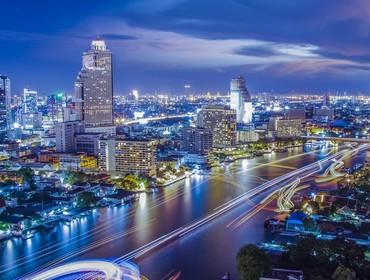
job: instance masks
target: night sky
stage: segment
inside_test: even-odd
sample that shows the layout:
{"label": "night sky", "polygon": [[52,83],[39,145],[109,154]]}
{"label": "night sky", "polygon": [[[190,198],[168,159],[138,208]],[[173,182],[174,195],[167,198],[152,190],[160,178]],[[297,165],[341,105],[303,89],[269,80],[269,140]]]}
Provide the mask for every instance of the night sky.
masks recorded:
{"label": "night sky", "polygon": [[125,94],[132,89],[137,89],[142,93],[160,91],[182,94],[184,84],[191,84],[194,92],[209,91],[228,91],[229,79],[240,74],[245,76],[250,90],[254,93],[261,91],[273,91],[277,93],[328,91],[370,92],[370,2],[365,0],[337,0],[333,1],[313,0],[94,0],[8,0],[0,3],[0,73],[10,76],[14,93],[18,93],[24,87],[35,89],[44,95],[60,90],[72,93],[74,80],[81,66],[81,53],[89,48],[90,40],[98,35],[105,40],[114,57],[114,78],[115,94]]}

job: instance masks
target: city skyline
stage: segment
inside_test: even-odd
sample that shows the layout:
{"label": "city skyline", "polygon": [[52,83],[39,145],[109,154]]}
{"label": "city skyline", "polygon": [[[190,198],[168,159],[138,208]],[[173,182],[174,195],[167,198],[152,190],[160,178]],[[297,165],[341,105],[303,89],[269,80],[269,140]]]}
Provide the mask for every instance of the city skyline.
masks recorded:
{"label": "city skyline", "polygon": [[[114,67],[115,89],[116,94],[126,94],[133,89],[137,89],[142,93],[155,92],[184,93],[184,84],[190,84],[194,93],[210,91],[227,92],[229,80],[241,74],[245,77],[252,93],[262,91],[278,93],[324,91],[369,92],[369,51],[367,47],[369,39],[366,33],[368,4],[363,1],[353,1],[351,9],[346,9],[345,0],[322,4],[318,1],[300,1],[293,4],[288,0],[279,3],[254,1],[232,1],[227,5],[220,1],[197,3],[191,0],[175,1],[131,1],[125,4],[114,0],[109,6],[93,1],[86,5],[80,1],[69,3],[50,3],[44,1],[38,6],[20,1],[2,6],[7,12],[1,20],[0,39],[2,43],[0,49],[1,73],[11,78],[13,94],[21,92],[24,87],[35,89],[42,95],[57,91],[73,93],[73,82],[80,63],[79,57],[91,40],[98,35],[108,43],[115,59]],[[13,62],[16,56],[20,62]],[[203,9],[211,5],[212,9]]]}

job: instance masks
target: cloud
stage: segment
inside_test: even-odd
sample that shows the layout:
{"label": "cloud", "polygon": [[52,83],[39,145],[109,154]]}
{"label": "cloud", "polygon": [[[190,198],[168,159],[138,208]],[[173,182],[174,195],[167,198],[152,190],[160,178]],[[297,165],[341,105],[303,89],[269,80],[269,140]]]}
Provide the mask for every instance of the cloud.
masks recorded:
{"label": "cloud", "polygon": [[[157,66],[166,69],[181,69],[208,68],[219,69],[226,67],[249,65],[257,71],[263,71],[267,69],[274,69],[273,65],[278,65],[279,71],[271,71],[277,75],[289,75],[293,73],[320,73],[337,70],[344,71],[350,67],[362,71],[369,68],[367,64],[360,61],[353,61],[347,56],[334,54],[330,55],[329,50],[314,44],[302,43],[284,43],[253,38],[233,39],[212,39],[171,31],[167,31],[133,26],[118,18],[94,18],[68,33],[73,34],[87,34],[83,36],[74,36],[81,39],[95,38],[95,34],[101,34],[102,39],[106,39],[109,48],[113,51],[118,67],[125,64],[136,64]],[[87,49],[87,42],[76,43],[77,47],[86,44]]]}
{"label": "cloud", "polygon": [[76,36],[76,38],[84,39],[88,40],[92,40],[98,37],[99,37],[105,40],[114,41],[119,41],[134,40],[138,39],[137,37],[125,34],[116,34],[108,33],[104,33],[102,34],[96,34],[94,37],[93,35],[89,36]]}

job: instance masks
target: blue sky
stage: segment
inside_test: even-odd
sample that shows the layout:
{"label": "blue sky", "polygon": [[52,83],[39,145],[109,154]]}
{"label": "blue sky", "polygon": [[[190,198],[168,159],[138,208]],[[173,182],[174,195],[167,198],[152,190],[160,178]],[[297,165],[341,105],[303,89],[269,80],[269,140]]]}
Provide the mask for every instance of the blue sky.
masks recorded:
{"label": "blue sky", "polygon": [[183,94],[183,84],[191,84],[195,92],[206,91],[227,91],[230,78],[241,74],[246,77],[248,86],[252,92],[264,91],[285,92],[346,91],[355,92],[359,91],[370,92],[370,2],[357,0],[346,1],[298,0],[119,0],[100,1],[68,0],[63,1],[41,0],[11,0],[1,4],[2,15],[0,19],[0,73],[9,75],[12,80],[14,94],[27,86],[46,94],[61,90],[73,93],[73,83],[81,64],[81,53],[89,47],[90,40],[98,35],[105,39],[114,56],[114,77],[115,93],[123,94],[135,88],[141,92],[166,91]]}

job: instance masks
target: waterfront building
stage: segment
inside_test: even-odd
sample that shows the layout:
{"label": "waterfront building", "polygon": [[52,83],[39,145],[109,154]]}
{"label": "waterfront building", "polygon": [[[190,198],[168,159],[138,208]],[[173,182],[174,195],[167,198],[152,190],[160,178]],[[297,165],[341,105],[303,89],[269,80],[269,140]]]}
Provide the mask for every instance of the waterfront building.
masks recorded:
{"label": "waterfront building", "polygon": [[85,128],[83,122],[79,121],[70,121],[66,122],[62,122],[56,123],[55,127],[56,149],[57,152],[66,153],[71,153],[76,151],[76,144],[75,139],[76,139],[75,135],[78,133],[83,133]]}
{"label": "waterfront building", "polygon": [[248,124],[252,123],[252,110],[253,110],[252,106],[251,97],[246,87],[245,79],[241,76],[238,77],[231,80],[230,89],[230,108],[236,110],[237,119],[237,123]]}
{"label": "waterfront building", "polygon": [[226,147],[230,147],[235,146],[236,142],[236,111],[226,106],[216,105],[211,106],[207,106],[200,110],[197,116],[197,127],[206,129],[212,131],[213,137],[213,147],[219,148]]}
{"label": "waterfront building", "polygon": [[279,138],[293,138],[300,137],[302,134],[302,121],[298,119],[299,120],[287,120],[277,119],[275,120],[276,124],[276,136]]}
{"label": "waterfront building", "polygon": [[246,143],[257,142],[259,139],[259,134],[253,130],[238,130],[237,133],[237,143]]}
{"label": "waterfront building", "polygon": [[213,136],[211,131],[207,129],[201,128],[191,127],[187,127],[182,129],[182,137],[181,146],[182,150],[191,153],[201,155],[207,155],[212,150],[213,142]]}
{"label": "waterfront building", "polygon": [[113,126],[113,86],[112,63],[112,53],[108,50],[104,41],[100,39],[96,39],[92,41],[90,50],[83,53],[82,60],[82,68],[77,77],[75,84],[75,89],[76,107],[78,118],[85,122],[86,127],[96,127]]}
{"label": "waterfront building", "polygon": [[7,139],[7,133],[11,127],[11,110],[10,105],[11,101],[10,84],[10,78],[4,75],[0,75],[0,142],[1,142]]}
{"label": "waterfront building", "polygon": [[110,138],[99,140],[99,150],[98,161],[100,170],[110,173],[126,174],[135,173],[146,176],[155,177],[156,175],[156,157],[157,141],[153,140],[139,139],[130,139]]}

